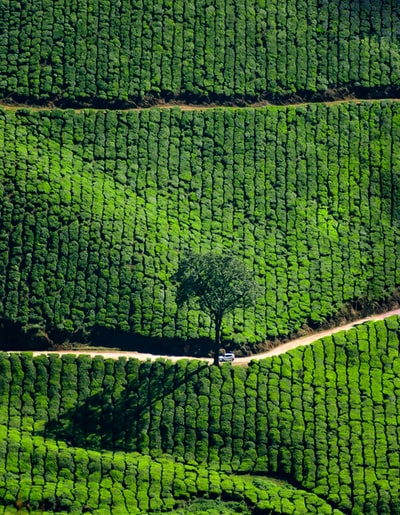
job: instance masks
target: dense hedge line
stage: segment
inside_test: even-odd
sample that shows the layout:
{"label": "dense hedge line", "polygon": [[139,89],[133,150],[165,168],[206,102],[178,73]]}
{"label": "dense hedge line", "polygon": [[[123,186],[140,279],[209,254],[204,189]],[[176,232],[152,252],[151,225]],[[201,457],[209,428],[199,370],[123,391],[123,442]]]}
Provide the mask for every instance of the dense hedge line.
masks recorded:
{"label": "dense hedge line", "polygon": [[143,335],[186,338],[210,335],[210,320],[198,312],[176,309],[175,289],[170,280],[184,251],[230,250],[243,259],[267,294],[251,309],[227,319],[224,336],[239,342],[254,342],[295,332],[306,322],[317,325],[337,312],[344,303],[365,300],[370,303],[388,297],[400,283],[399,243],[400,194],[400,105],[394,102],[312,106],[295,108],[217,109],[204,111],[152,110],[137,112],[0,110],[0,317],[20,324],[77,331],[100,327],[117,328]]}
{"label": "dense hedge line", "polygon": [[[234,473],[251,474],[273,474],[284,477],[348,514],[400,514],[399,483],[400,477],[399,404],[400,386],[400,317],[392,317],[380,322],[364,324],[344,333],[337,333],[316,343],[267,360],[253,361],[248,368],[230,366],[210,367],[202,361],[156,362],[92,359],[87,356],[62,356],[0,355],[1,423],[11,436],[15,430],[28,435],[30,448],[43,437],[93,451],[138,452],[156,458],[165,453],[178,457],[188,464],[203,467],[235,477]],[[18,464],[10,459],[3,465],[8,473],[19,475]],[[2,441],[3,461],[14,441],[8,438]],[[40,471],[48,467],[41,460]]]}
{"label": "dense hedge line", "polygon": [[163,97],[186,97],[190,99],[276,96],[283,93],[324,91],[339,86],[360,86],[368,88],[400,85],[400,59],[398,27],[400,23],[400,13],[397,1],[331,0],[192,0],[168,2],[161,0],[122,0],[118,2],[86,0],[25,1],[3,0],[0,11],[0,96],[27,99],[108,100],[142,100],[149,96]]}
{"label": "dense hedge line", "polygon": [[54,514],[81,513],[130,515],[166,512],[175,513],[178,508],[184,514],[193,501],[200,498],[223,499],[222,505],[234,501],[247,513],[260,514],[264,513],[287,514],[343,515],[341,511],[334,509],[316,495],[293,487],[289,484],[277,483],[265,478],[229,475],[218,471],[177,461],[171,456],[161,456],[153,458],[136,453],[88,451],[78,447],[69,447],[64,443],[33,436],[26,427],[20,431],[0,425],[0,513],[7,515],[23,513],[47,515]]}

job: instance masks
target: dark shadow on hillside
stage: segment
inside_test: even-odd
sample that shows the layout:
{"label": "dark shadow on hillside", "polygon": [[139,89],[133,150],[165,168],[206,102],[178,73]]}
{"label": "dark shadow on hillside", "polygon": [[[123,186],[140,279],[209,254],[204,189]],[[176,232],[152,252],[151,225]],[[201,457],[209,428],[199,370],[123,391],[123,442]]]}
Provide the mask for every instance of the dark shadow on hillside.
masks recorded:
{"label": "dark shadow on hillside", "polygon": [[[185,340],[180,338],[147,337],[118,329],[96,325],[89,331],[77,331],[73,333],[57,328],[43,328],[36,326],[25,328],[20,323],[0,318],[0,350],[24,351],[35,350],[70,350],[78,353],[80,344],[94,347],[115,348],[125,351],[132,351],[173,356],[179,356],[208,357],[212,355],[213,341],[209,338],[194,338]],[[400,287],[397,287],[392,293],[383,299],[369,300],[358,298],[341,306],[339,310],[319,322],[315,322],[310,319],[305,321],[303,327],[298,331],[294,333],[250,345],[238,345],[231,341],[223,341],[222,346],[225,350],[234,352],[239,356],[255,355],[297,338],[317,332],[346,324],[368,316],[396,309],[400,306]]]}
{"label": "dark shadow on hillside", "polygon": [[[182,375],[182,367],[177,374],[179,365],[161,361],[154,364],[148,362],[136,363],[135,373],[131,373],[133,377],[122,391],[116,395],[113,385],[108,387],[103,384],[96,393],[82,401],[74,408],[65,412],[58,419],[48,422],[42,436],[65,441],[68,445],[96,450],[111,450],[148,452],[148,438],[154,425],[154,437],[153,446],[166,452],[172,452],[171,440],[174,430],[173,425],[163,418],[161,405],[165,407],[167,398],[173,398],[176,390],[183,385],[188,393],[197,392],[195,377],[208,368],[208,364],[196,362],[196,368],[190,371],[187,367]],[[180,405],[185,404],[187,395],[181,393]],[[170,415],[174,418],[174,412],[170,411]]]}
{"label": "dark shadow on hillside", "polygon": [[150,353],[171,355],[204,357],[208,355],[213,346],[213,341],[209,338],[190,338],[186,340],[178,337],[173,338],[145,336],[114,329],[107,328],[95,325],[91,331],[87,339],[90,344],[94,346],[117,347],[125,351],[134,351]]}
{"label": "dark shadow on hillside", "polygon": [[25,327],[19,322],[15,322],[7,319],[2,319],[0,322],[0,350],[47,350],[51,347],[52,342],[48,335],[44,330],[37,326]]}
{"label": "dark shadow on hillside", "polygon": [[387,85],[368,87],[351,84],[344,84],[339,87],[334,87],[321,91],[299,90],[295,92],[282,90],[278,92],[265,91],[254,95],[228,95],[212,93],[197,94],[188,92],[176,95],[168,91],[163,91],[158,94],[154,94],[142,96],[132,96],[126,100],[116,98],[110,99],[80,97],[73,99],[52,95],[39,99],[13,93],[1,101],[4,105],[17,106],[24,108],[34,107],[68,109],[80,109],[85,108],[117,110],[171,106],[232,107],[254,107],[262,105],[288,105],[300,103],[309,103],[330,102],[340,100],[352,100],[395,99],[400,97],[400,88],[396,85]]}
{"label": "dark shadow on hillside", "polygon": [[[117,328],[111,328],[95,325],[91,330],[71,332],[57,328],[25,327],[18,323],[3,318],[0,322],[0,350],[24,351],[31,350],[79,350],[79,345],[110,348],[115,348],[125,351],[135,351],[156,354],[185,356],[208,357],[213,346],[213,341],[209,338],[193,338],[186,340],[179,338],[148,337],[121,330]],[[229,348],[228,341],[224,347]]]}

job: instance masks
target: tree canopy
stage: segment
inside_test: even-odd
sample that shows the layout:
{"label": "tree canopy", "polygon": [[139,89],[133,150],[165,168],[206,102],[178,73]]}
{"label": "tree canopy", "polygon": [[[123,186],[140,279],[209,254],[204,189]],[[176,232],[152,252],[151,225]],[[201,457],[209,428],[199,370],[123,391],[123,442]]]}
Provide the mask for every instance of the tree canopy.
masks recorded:
{"label": "tree canopy", "polygon": [[218,365],[221,326],[224,315],[233,311],[237,308],[245,309],[253,304],[258,294],[258,285],[254,282],[251,272],[241,260],[229,254],[225,255],[210,252],[205,254],[189,253],[181,260],[178,270],[174,277],[178,284],[177,293],[177,304],[182,305],[191,301],[195,301],[200,309],[209,315],[215,324],[215,338],[214,363]]}

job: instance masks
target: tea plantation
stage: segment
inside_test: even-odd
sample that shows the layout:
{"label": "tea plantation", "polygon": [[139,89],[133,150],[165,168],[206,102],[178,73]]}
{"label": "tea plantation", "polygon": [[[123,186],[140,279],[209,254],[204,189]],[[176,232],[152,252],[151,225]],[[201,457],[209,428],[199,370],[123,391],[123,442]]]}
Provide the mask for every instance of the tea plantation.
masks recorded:
{"label": "tea plantation", "polygon": [[60,515],[92,513],[96,515],[234,515],[400,515],[400,317],[364,324],[270,359],[251,361],[248,366],[210,366],[204,360],[146,361],[67,355],[5,352],[81,342],[166,354],[208,354],[214,329],[209,318],[199,310],[177,307],[174,275],[186,251],[228,253],[244,262],[262,292],[251,309],[238,309],[224,319],[222,345],[230,350],[253,354],[285,338],[400,302],[400,2],[393,0],[4,0],[0,1],[0,515]]}
{"label": "tea plantation", "polygon": [[166,337],[165,349],[173,338],[195,338],[212,336],[211,320],[195,310],[177,309],[171,276],[176,272],[180,257],[186,251],[230,251],[242,258],[264,291],[254,308],[237,311],[224,325],[224,336],[227,341],[254,343],[296,332],[306,323],[315,326],[336,315],[344,303],[383,301],[393,294],[400,283],[400,103],[386,101],[251,109],[221,108],[197,111],[151,109],[143,111],[67,111],[0,110],[0,220],[0,317],[26,327],[40,327],[49,332],[88,333],[95,327],[114,329],[154,338]]}
{"label": "tea plantation", "polygon": [[397,0],[117,0],[27,0],[23,2],[3,0],[0,9],[0,96],[19,101],[38,102],[52,101],[59,105],[72,105],[75,101],[106,106],[123,102],[153,103],[156,99],[179,99],[197,102],[207,100],[226,101],[274,99],[298,93],[308,96],[334,88],[348,88],[367,95],[385,92],[398,93],[400,82],[400,50],[399,39],[400,9]]}
{"label": "tea plantation", "polygon": [[399,429],[400,362],[399,349],[400,319],[392,316],[384,321],[365,324],[273,358],[251,362],[248,368],[226,365],[216,367],[197,360],[142,362],[135,360],[105,360],[101,357],[44,355],[34,358],[29,354],[0,354],[0,470],[0,496],[3,513],[36,513],[66,513],[125,514],[167,512],[188,513],[213,501],[212,513],[295,514],[399,514],[400,434]]}

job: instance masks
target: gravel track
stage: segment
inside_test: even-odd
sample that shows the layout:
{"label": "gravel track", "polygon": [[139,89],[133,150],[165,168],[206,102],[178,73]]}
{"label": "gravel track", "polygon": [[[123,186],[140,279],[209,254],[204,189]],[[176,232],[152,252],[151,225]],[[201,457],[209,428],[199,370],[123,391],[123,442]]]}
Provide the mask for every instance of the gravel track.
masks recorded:
{"label": "gravel track", "polygon": [[[371,103],[392,102],[400,102],[400,98],[367,98],[363,99],[354,97],[335,99],[335,100],[301,101],[274,103],[267,101],[260,101],[241,105],[221,104],[212,103],[208,104],[193,104],[176,101],[172,103],[157,103],[148,106],[116,107],[110,108],[85,106],[68,108],[68,110],[78,113],[85,111],[89,111],[103,112],[108,110],[117,111],[140,111],[154,109],[160,109],[164,110],[177,108],[183,111],[201,111],[220,108],[233,108],[238,109],[268,107],[295,107],[306,106],[312,104],[317,104],[332,105],[353,103],[358,104],[365,102]],[[0,99],[0,109],[6,111],[18,111],[26,109],[33,111],[67,110],[67,108],[55,106],[51,104],[42,106],[26,104],[7,103]]]}
{"label": "gravel track", "polygon": [[[400,308],[386,312],[374,315],[354,321],[350,323],[326,330],[317,332],[311,335],[295,339],[280,345],[266,352],[246,357],[240,357],[236,358],[234,364],[246,366],[251,361],[255,359],[257,360],[282,354],[300,346],[306,346],[324,337],[329,336],[340,331],[347,330],[355,326],[366,322],[373,321],[382,320],[394,315],[400,315]],[[130,358],[135,358],[144,361],[149,360],[153,361],[159,358],[163,358],[175,362],[182,359],[198,359],[212,363],[213,359],[208,357],[200,358],[185,356],[176,356],[135,352],[131,351],[111,351],[97,350],[93,351],[85,350],[67,350],[65,351],[33,351],[34,356],[45,354],[73,354],[78,355],[83,354],[93,356],[102,356],[105,358],[110,358],[117,359],[121,357]]]}

